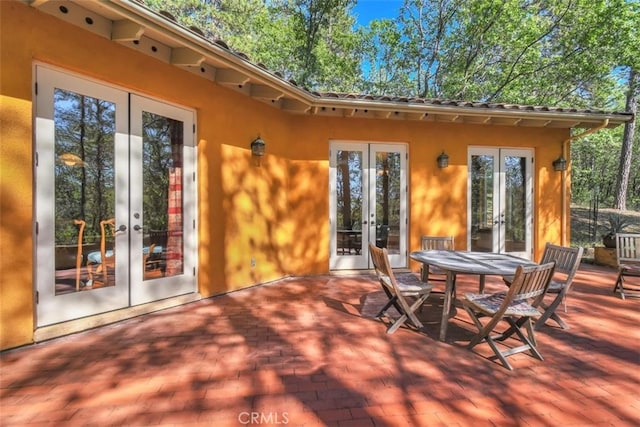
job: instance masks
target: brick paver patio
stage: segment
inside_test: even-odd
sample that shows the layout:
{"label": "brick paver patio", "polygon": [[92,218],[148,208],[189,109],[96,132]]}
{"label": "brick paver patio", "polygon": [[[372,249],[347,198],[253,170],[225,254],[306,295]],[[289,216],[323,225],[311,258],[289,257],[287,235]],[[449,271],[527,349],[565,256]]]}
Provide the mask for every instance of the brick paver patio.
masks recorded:
{"label": "brick paver patio", "polygon": [[[437,341],[440,298],[431,299],[421,315],[427,323],[422,333],[403,328],[389,337],[383,324],[371,318],[383,300],[379,287],[369,276],[345,277],[326,276],[288,279],[148,315],[109,326],[0,354],[0,424],[4,426],[43,425],[70,426],[172,425],[241,426],[245,425],[338,426],[565,426],[569,425],[640,426],[640,299],[621,300],[611,294],[615,271],[583,264],[574,284],[565,317],[571,329],[565,331],[548,325],[537,333],[539,348],[546,360],[540,361],[524,353],[510,358],[515,369],[509,372],[497,362],[486,359],[491,353],[486,344],[469,351],[464,347],[475,329],[461,308],[450,324],[447,342]],[[476,288],[477,276],[459,277],[459,293]],[[488,280],[487,290],[502,284]]]}

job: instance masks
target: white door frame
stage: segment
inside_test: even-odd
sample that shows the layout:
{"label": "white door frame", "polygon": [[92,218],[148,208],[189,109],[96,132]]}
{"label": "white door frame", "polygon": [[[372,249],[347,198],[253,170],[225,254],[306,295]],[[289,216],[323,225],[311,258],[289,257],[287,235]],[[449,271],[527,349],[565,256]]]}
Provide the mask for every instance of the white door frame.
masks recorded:
{"label": "white door frame", "polygon": [[[371,263],[368,248],[369,242],[376,243],[377,225],[382,219],[377,217],[375,210],[376,204],[376,154],[382,152],[390,152],[399,153],[400,167],[400,205],[398,214],[399,218],[398,243],[400,249],[388,255],[393,268],[407,268],[407,239],[408,235],[407,182],[407,144],[395,143],[397,144],[354,141],[330,141],[329,197],[330,211],[330,270],[348,270],[371,269]],[[338,230],[336,214],[337,204],[337,155],[339,151],[361,152],[361,177],[362,181],[361,214],[361,224],[356,224],[354,234],[360,236],[358,249],[345,253],[338,253],[338,233],[346,230]]]}
{"label": "white door frame", "polygon": [[[472,165],[472,156],[484,155],[494,157],[493,184],[493,194],[497,196],[492,210],[493,216],[490,220],[492,227],[492,252],[508,253],[531,260],[533,248],[533,184],[534,150],[525,148],[491,147],[469,147],[468,152],[468,161],[469,169]],[[505,242],[506,228],[505,220],[506,198],[506,157],[522,157],[526,159],[525,182],[525,222],[524,226],[525,232],[525,245],[522,251],[507,251]],[[467,229],[467,248],[472,250],[472,216],[469,210]],[[472,210],[472,174],[468,173],[468,198],[467,203],[468,209]]]}
{"label": "white door frame", "polygon": [[[125,90],[48,66],[37,64],[33,68],[38,91],[34,93],[35,169],[35,212],[36,230],[35,261],[36,325],[40,327],[102,313],[134,305],[197,291],[196,267],[197,263],[197,203],[196,178],[195,111],[132,94]],[[116,227],[125,227],[115,234],[115,285],[56,295],[55,284],[55,173],[56,157],[55,148],[54,95],[56,88],[110,102],[115,105],[114,167],[115,181],[115,213]],[[143,219],[133,215],[142,210],[141,164],[133,160],[142,157],[141,109],[184,121],[183,180],[184,267],[182,275],[143,281],[142,252],[131,248],[142,247],[142,231],[133,230]]]}

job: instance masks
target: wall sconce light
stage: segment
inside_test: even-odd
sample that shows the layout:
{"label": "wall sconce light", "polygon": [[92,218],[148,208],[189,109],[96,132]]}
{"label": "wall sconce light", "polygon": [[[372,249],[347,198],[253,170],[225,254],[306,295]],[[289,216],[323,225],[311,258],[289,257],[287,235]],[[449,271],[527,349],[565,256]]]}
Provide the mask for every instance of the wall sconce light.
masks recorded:
{"label": "wall sconce light", "polygon": [[562,155],[560,157],[552,162],[553,167],[555,171],[565,171],[567,167],[567,162]]}
{"label": "wall sconce light", "polygon": [[252,155],[257,157],[261,157],[265,155],[265,147],[266,145],[264,141],[258,136],[256,139],[251,142],[250,146]]}
{"label": "wall sconce light", "polygon": [[449,157],[444,151],[437,157],[437,163],[439,168],[444,168],[448,167]]}

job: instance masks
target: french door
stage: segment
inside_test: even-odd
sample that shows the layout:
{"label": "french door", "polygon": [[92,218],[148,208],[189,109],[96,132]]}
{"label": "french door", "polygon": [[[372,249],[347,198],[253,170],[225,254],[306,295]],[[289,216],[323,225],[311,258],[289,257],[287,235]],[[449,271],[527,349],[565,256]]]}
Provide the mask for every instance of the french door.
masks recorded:
{"label": "french door", "polygon": [[37,325],[42,326],[101,313],[196,291],[196,205],[194,115],[192,111],[132,94],[122,90],[38,65],[36,69],[37,86],[36,115],[36,272]]}
{"label": "french door", "polygon": [[477,148],[469,148],[469,198],[468,247],[474,251],[507,253],[529,259],[532,255],[532,185],[533,151],[524,149],[509,149]]}
{"label": "french door", "polygon": [[406,174],[407,154],[405,145],[397,144],[370,144],[339,142],[332,142],[330,152],[330,268],[334,270],[345,269],[367,269],[371,267],[368,244],[372,243],[379,247],[387,247],[392,267],[397,268],[407,267],[407,189]]}

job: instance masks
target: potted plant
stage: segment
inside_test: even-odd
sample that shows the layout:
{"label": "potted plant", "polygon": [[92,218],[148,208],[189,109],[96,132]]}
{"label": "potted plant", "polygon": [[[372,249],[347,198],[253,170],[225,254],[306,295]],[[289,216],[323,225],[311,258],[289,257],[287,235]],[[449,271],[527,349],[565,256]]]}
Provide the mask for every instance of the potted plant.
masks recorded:
{"label": "potted plant", "polygon": [[608,220],[609,224],[606,229],[606,233],[602,236],[602,240],[605,247],[610,248],[616,248],[616,233],[624,232],[628,224],[627,224],[622,216],[618,213],[616,214],[610,214]]}

